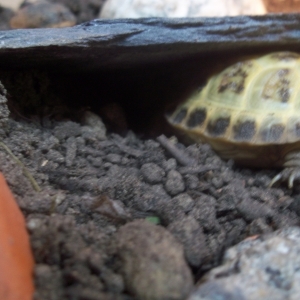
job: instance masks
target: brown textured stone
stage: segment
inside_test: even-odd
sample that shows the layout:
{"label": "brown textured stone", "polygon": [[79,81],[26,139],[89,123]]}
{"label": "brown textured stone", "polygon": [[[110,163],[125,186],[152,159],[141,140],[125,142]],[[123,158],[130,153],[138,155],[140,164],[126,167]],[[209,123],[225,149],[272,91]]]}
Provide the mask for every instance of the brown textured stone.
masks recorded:
{"label": "brown textured stone", "polygon": [[268,12],[274,13],[278,13],[282,12],[286,13],[287,12],[300,12],[300,1],[298,0],[263,0],[264,3]]}
{"label": "brown textured stone", "polygon": [[39,0],[32,3],[29,3],[21,7],[12,18],[10,21],[10,25],[12,29],[23,28],[43,28],[48,27],[53,28],[57,28],[74,26],[76,22],[76,18],[75,17],[68,8],[63,5],[55,3],[50,3],[44,0]]}

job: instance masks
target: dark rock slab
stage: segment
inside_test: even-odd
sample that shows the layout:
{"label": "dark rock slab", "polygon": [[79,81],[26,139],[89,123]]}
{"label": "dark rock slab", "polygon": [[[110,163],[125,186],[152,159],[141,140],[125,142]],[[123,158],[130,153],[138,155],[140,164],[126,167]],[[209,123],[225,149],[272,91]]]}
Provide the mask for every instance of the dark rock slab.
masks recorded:
{"label": "dark rock slab", "polygon": [[89,71],[101,68],[110,68],[165,61],[169,61],[174,59],[205,55],[222,55],[227,57],[228,53],[233,56],[266,51],[283,49],[290,50],[300,50],[300,28],[300,15],[296,14],[283,15],[249,16],[216,18],[175,19],[152,18],[148,19],[94,20],[72,28],[50,29],[31,29],[4,31],[0,31],[0,68],[34,67],[38,66],[68,71],[76,69]]}
{"label": "dark rock slab", "polygon": [[[150,19],[96,20],[71,28],[51,29],[31,29],[0,31],[0,80],[8,91],[10,99],[23,115],[39,113],[46,110],[56,111],[55,107],[66,107],[66,111],[80,107],[87,107],[101,116],[106,123],[110,123],[112,130],[122,130],[129,128],[141,133],[148,132],[154,136],[167,132],[162,128],[166,127],[164,113],[173,109],[176,104],[186,100],[192,92],[205,84],[207,78],[210,74],[244,56],[279,50],[300,50],[300,14],[270,15],[256,17],[248,17],[180,19],[168,19],[154,18]],[[69,112],[73,118],[76,112]]]}

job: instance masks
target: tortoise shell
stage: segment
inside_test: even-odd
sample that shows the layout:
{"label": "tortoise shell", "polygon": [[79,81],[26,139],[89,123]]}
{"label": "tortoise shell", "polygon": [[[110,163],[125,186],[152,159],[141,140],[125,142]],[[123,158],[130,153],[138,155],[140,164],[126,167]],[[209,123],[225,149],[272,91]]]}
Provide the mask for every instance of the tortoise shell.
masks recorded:
{"label": "tortoise shell", "polygon": [[258,58],[238,62],[218,74],[211,77],[205,87],[200,91],[196,91],[186,102],[181,105],[168,117],[168,121],[196,141],[202,140],[209,143],[222,157],[227,159],[231,158],[242,164],[261,167],[270,166],[283,166],[287,161],[286,157],[289,152],[300,150],[300,55],[292,52],[275,52]]}

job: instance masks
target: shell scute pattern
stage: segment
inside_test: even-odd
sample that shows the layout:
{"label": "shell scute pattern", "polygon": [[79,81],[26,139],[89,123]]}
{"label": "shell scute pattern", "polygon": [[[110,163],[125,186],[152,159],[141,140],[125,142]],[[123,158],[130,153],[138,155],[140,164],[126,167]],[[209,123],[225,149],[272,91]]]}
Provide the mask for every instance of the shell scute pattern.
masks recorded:
{"label": "shell scute pattern", "polygon": [[254,121],[255,120],[244,120],[246,121],[241,121],[236,123],[233,127],[234,135],[234,139],[238,141],[239,140],[243,141],[244,140],[251,140],[255,134],[256,130],[256,125]]}
{"label": "shell scute pattern", "polygon": [[[273,150],[276,145],[278,154],[272,156],[284,156],[289,151],[288,147],[295,149],[300,149],[300,55],[292,52],[275,52],[261,57],[236,63],[218,74],[211,77],[204,88],[200,91],[196,91],[187,101],[178,107],[168,119],[171,124],[196,140],[201,140],[209,143],[225,158],[235,158],[239,156],[258,157],[267,148]],[[254,155],[257,150],[259,148],[260,154]]]}
{"label": "shell scute pattern", "polygon": [[187,121],[187,126],[190,128],[196,127],[202,124],[204,124],[203,123],[207,117],[207,113],[205,108],[199,108],[201,109],[196,109],[192,112],[191,113],[189,118]]}
{"label": "shell scute pattern", "polygon": [[248,75],[248,70],[252,68],[252,63],[248,61],[244,62],[239,62],[232,66],[228,71],[223,74],[222,79],[218,87],[218,93],[222,93],[226,91],[226,90],[230,90],[234,93],[239,94],[243,92],[245,88],[245,81]]}
{"label": "shell scute pattern", "polygon": [[220,116],[219,118],[210,121],[207,126],[207,132],[212,136],[219,136],[224,135],[228,128],[230,123],[230,116],[226,117],[225,115],[224,117]]}

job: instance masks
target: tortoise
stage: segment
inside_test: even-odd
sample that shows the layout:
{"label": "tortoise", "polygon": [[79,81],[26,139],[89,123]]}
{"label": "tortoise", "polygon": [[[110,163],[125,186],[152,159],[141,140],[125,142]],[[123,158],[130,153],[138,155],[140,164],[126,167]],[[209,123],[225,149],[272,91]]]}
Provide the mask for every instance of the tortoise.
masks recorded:
{"label": "tortoise", "polygon": [[218,74],[213,75],[208,81],[204,88],[195,92],[186,102],[180,105],[167,117],[170,124],[182,131],[195,141],[208,142],[222,159],[233,159],[237,164],[246,166],[263,168],[278,167],[286,168],[272,180],[271,185],[278,181],[288,180],[288,187],[292,187],[295,179],[300,178],[300,132],[300,54],[292,52],[282,51],[269,54],[235,63]]}

